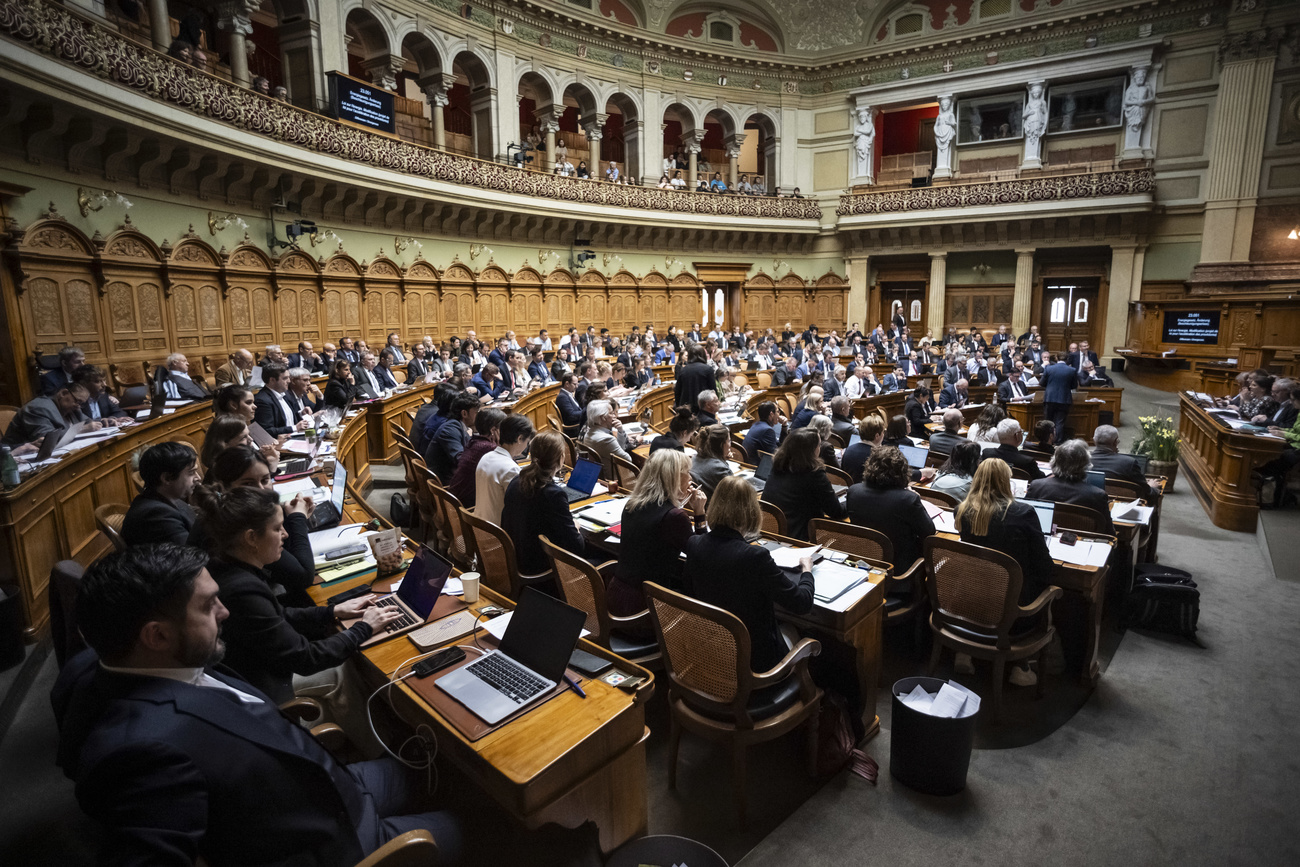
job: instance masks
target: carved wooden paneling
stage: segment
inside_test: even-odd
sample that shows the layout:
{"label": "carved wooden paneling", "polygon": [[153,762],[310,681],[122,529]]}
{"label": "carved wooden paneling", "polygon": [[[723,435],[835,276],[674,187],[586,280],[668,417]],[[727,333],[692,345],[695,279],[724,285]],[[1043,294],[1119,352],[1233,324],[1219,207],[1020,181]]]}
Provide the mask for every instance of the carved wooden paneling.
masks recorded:
{"label": "carved wooden paneling", "polygon": [[676,291],[670,296],[670,322],[680,328],[689,328],[692,323],[698,321],[700,309],[700,302],[698,294]]}
{"label": "carved wooden paneling", "polygon": [[511,313],[512,327],[516,334],[516,339],[522,345],[526,337],[537,335],[541,328],[546,327],[542,311],[542,299],[540,291],[516,290],[513,296]]}
{"label": "carved wooden paneling", "polygon": [[251,291],[251,300],[255,342],[261,345],[265,345],[278,342],[278,331],[272,309],[272,294],[270,288],[266,286],[256,286]]}
{"label": "carved wooden paneling", "polygon": [[472,291],[462,290],[458,291],[444,291],[442,299],[442,318],[444,330],[447,335],[463,335],[470,330],[478,330],[476,325],[474,296]]}
{"label": "carved wooden paneling", "polygon": [[504,290],[482,290],[479,295],[477,307],[478,330],[482,339],[492,339],[510,329],[509,304],[507,294]]}

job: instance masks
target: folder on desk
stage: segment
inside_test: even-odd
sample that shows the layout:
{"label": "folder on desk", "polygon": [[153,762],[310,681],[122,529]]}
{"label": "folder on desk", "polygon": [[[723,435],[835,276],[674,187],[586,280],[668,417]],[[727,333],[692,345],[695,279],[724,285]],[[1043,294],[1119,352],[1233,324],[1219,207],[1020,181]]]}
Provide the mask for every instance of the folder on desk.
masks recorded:
{"label": "folder on desk", "polygon": [[833,601],[868,578],[869,573],[865,570],[825,560],[814,565],[813,574],[815,584],[814,597],[816,601],[824,603]]}

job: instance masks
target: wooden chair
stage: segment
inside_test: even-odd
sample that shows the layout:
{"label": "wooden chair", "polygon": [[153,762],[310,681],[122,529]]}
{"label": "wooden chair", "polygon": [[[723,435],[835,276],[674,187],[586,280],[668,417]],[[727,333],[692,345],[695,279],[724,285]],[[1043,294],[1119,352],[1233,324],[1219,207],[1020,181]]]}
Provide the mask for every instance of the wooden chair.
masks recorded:
{"label": "wooden chair", "polygon": [[772,376],[770,372],[766,371],[758,371],[756,374],[759,390],[765,390],[771,387],[771,382]]}
{"label": "wooden chair", "polygon": [[1120,497],[1128,499],[1140,499],[1148,505],[1153,505],[1157,497],[1149,485],[1139,484],[1128,480],[1106,477],[1105,482],[1105,490],[1110,497]]}
{"label": "wooden chair", "polygon": [[917,558],[912,564],[895,564],[893,542],[878,530],[823,518],[816,518],[809,521],[809,537],[812,544],[826,545],[867,560],[886,570],[887,576],[883,589],[885,593],[885,624],[889,625],[907,620],[921,611],[924,604],[924,558]]}
{"label": "wooden chair", "polygon": [[735,458],[741,462],[752,465],[756,465],[755,457],[750,455],[744,444],[744,437],[738,433],[733,433],[729,436],[733,454],[739,454],[745,456],[742,458]]}
{"label": "wooden chair", "polygon": [[558,418],[547,412],[547,425],[553,430],[562,434],[562,427]]}
{"label": "wooden chair", "polygon": [[574,466],[578,455],[577,444],[575,439],[566,434],[561,433],[565,443],[568,455],[567,462],[570,467]]}
{"label": "wooden chair", "polygon": [[112,544],[117,551],[126,550],[127,546],[120,534],[125,515],[129,509],[129,505],[117,503],[108,503],[95,508],[93,515],[98,528]]}
{"label": "wooden chair", "polygon": [[912,489],[917,493],[921,500],[951,511],[956,509],[962,503],[955,496],[942,491],[925,488],[913,487]]}
{"label": "wooden chair", "polygon": [[833,432],[830,436],[830,441],[836,449],[842,449],[847,448],[847,444],[843,437]]}
{"label": "wooden chair", "polygon": [[734,438],[729,442],[728,459],[741,464],[752,465],[747,452],[743,447],[743,443],[738,443]]}
{"label": "wooden chair", "polygon": [[749,382],[748,377],[744,374],[738,374],[733,375],[732,379],[733,385],[739,388],[744,388],[749,386]]}
{"label": "wooden chair", "polygon": [[1018,467],[1010,467],[1011,474],[1011,478],[1026,481],[1031,481],[1032,479],[1028,471]]}
{"label": "wooden chair", "polygon": [[457,567],[464,571],[470,570],[472,566],[472,549],[461,517],[464,511],[457,497],[440,485],[429,482],[426,486],[435,501],[439,520],[447,543],[447,555]]}
{"label": "wooden chair", "polygon": [[438,847],[433,837],[428,831],[420,829],[407,832],[392,839],[358,863],[355,867],[423,867],[438,862]]}
{"label": "wooden chair", "polygon": [[783,536],[787,536],[787,520],[782,510],[777,506],[760,499],[761,519],[762,517],[760,528],[762,533],[772,533]]}
{"label": "wooden chair", "polygon": [[[1023,607],[1017,604],[1023,581],[1019,565],[1013,558],[998,551],[954,540],[933,536],[925,541],[924,550],[931,605],[930,623],[935,642],[929,665],[931,674],[938,663],[944,647],[993,662],[992,714],[995,721],[1000,720],[1004,671],[1007,663],[1033,657],[1038,659],[1037,696],[1042,697],[1045,672],[1042,662],[1043,652],[1055,633],[1051,620],[1050,603],[1063,594],[1059,587],[1049,586],[1030,605]],[[1029,629],[1012,632],[1017,620],[1022,617],[1039,617]]]}
{"label": "wooden chair", "polygon": [[110,379],[116,391],[121,395],[128,386],[147,385],[147,376],[148,362],[137,363],[109,364]]}
{"label": "wooden chair", "polygon": [[621,490],[630,492],[635,485],[640,470],[633,462],[615,455],[611,455],[611,462],[613,466],[614,476],[618,483]]}
{"label": "wooden chair", "polygon": [[657,667],[660,656],[658,646],[653,637],[628,636],[627,629],[649,631],[652,627],[648,609],[629,617],[614,616],[608,610],[605,593],[606,575],[611,574],[618,561],[611,560],[598,566],[556,545],[543,535],[539,538],[552,563],[557,586],[564,602],[585,611],[588,617],[584,626],[590,633],[589,640],[638,665]]}
{"label": "wooden chair", "polygon": [[9,405],[0,405],[0,435],[6,432],[13,419],[21,408]]}
{"label": "wooden chair", "polygon": [[751,640],[745,624],[735,615],[647,581],[644,587],[667,676],[670,708],[669,789],[675,789],[677,757],[683,728],[710,740],[728,743],[732,751],[733,787],[741,825],[746,823],[746,751],[750,745],[771,740],[804,725],[809,774],[816,774],[818,720],[822,691],[812,683],[807,660],[820,653],[820,642],[805,637],[771,670],[759,673],[751,670]]}
{"label": "wooden chair", "polygon": [[1097,510],[1083,506],[1065,503],[1056,503],[1054,510],[1054,521],[1059,527],[1073,531],[1113,538],[1106,533],[1107,519]]}
{"label": "wooden chair", "polygon": [[832,485],[839,485],[847,487],[853,484],[852,477],[846,472],[836,467],[828,466],[823,467]]}
{"label": "wooden chair", "polygon": [[[576,452],[576,457],[585,459],[601,465],[602,467],[602,473],[604,473],[604,462],[601,454],[585,442],[574,440]],[[606,474],[601,477],[607,477]]]}
{"label": "wooden chair", "polygon": [[465,531],[466,542],[471,554],[476,556],[482,581],[492,590],[516,601],[525,587],[551,582],[554,574],[550,571],[537,575],[521,575],[517,565],[514,543],[502,528],[472,514],[462,506],[460,510],[460,518]]}
{"label": "wooden chair", "polygon": [[1047,453],[1027,448],[1021,448],[1021,453],[1031,457],[1035,460],[1041,462],[1050,463],[1052,456]]}

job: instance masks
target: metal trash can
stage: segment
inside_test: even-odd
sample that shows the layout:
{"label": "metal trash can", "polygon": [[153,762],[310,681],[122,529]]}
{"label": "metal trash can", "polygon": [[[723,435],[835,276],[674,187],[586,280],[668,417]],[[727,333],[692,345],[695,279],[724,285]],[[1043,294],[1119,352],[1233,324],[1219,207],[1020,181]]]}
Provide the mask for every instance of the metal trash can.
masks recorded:
{"label": "metal trash can", "polygon": [[890,773],[897,780],[911,788],[926,794],[942,796],[957,794],[965,788],[967,775],[979,713],[957,719],[936,717],[908,707],[900,699],[919,685],[929,693],[936,694],[947,681],[939,678],[911,677],[898,680],[893,686],[890,756]]}
{"label": "metal trash can", "polygon": [[674,865],[683,864],[692,867],[728,867],[726,860],[708,846],[693,840],[673,835],[656,835],[644,837],[631,841],[618,850],[606,863],[606,867],[644,867],[648,865]]}
{"label": "metal trash can", "polygon": [[6,670],[23,662],[26,653],[23,638],[24,622],[20,589],[17,585],[3,583],[0,587],[0,671]]}

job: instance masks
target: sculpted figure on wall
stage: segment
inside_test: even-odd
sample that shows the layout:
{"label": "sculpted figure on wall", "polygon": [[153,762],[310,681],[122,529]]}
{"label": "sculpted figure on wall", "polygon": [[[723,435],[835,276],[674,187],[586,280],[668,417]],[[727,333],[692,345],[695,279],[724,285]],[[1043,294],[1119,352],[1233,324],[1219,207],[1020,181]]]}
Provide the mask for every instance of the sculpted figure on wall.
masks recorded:
{"label": "sculpted figure on wall", "polygon": [[1151,107],[1155,102],[1154,88],[1148,83],[1149,70],[1145,67],[1134,67],[1131,72],[1131,81],[1124,94],[1122,108],[1124,116],[1125,134],[1124,157],[1141,157],[1144,146],[1144,134]]}
{"label": "sculpted figure on wall", "polygon": [[957,134],[957,119],[954,107],[953,95],[941,95],[939,99],[939,112],[935,119],[934,132],[936,147],[936,160],[933,178],[951,178],[953,149]]}
{"label": "sculpted figure on wall", "polygon": [[869,107],[860,107],[855,111],[856,119],[854,134],[855,168],[854,173],[854,178],[867,178],[869,183],[874,175],[873,149],[875,136],[874,117],[874,110]]}
{"label": "sculpted figure on wall", "polygon": [[1047,129],[1048,111],[1044,81],[1030,82],[1028,96],[1022,112],[1022,128],[1024,139],[1024,157],[1021,168],[1041,168],[1041,139]]}

